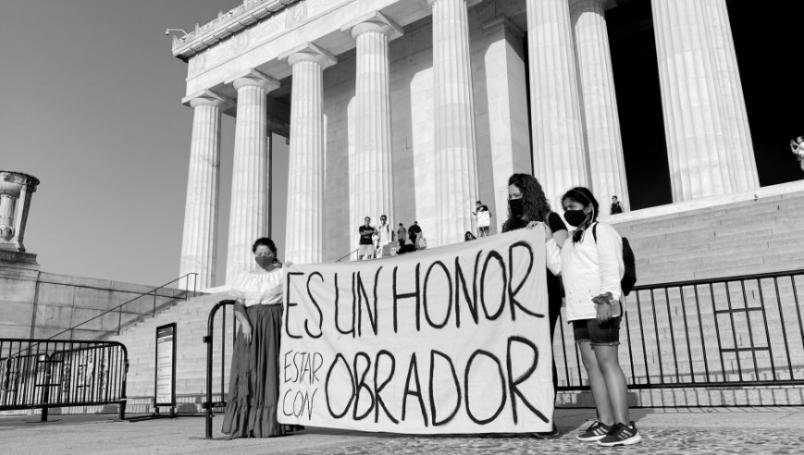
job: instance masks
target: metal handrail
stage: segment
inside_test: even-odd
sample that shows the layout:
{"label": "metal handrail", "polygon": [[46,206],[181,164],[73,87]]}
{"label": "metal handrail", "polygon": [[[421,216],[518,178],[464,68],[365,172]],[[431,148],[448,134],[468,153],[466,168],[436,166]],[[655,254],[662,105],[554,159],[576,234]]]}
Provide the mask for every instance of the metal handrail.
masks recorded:
{"label": "metal handrail", "polygon": [[[158,295],[157,291],[164,288],[173,283],[179,282],[185,278],[188,283],[191,276],[193,284],[192,291],[193,298],[197,295],[197,281],[198,273],[191,272],[174,279],[157,287],[153,288],[130,299],[112,308],[106,310],[80,323],[65,329],[47,338],[49,341],[65,333],[74,331],[75,329],[101,317],[113,312],[118,311],[118,321],[117,334],[119,334],[122,326],[122,307],[131,303],[145,296],[154,296],[154,301],[152,315],[156,314],[156,301],[157,297],[168,297]],[[187,286],[182,297],[187,300],[190,290]],[[174,300],[178,297],[171,296]]]}
{"label": "metal handrail", "polygon": [[697,285],[709,284],[747,280],[761,279],[804,274],[804,268],[790,270],[752,274],[737,275],[722,277],[705,278],[699,279],[657,283],[645,285],[639,285],[635,286],[632,292],[643,290],[647,290],[672,287],[683,287]]}
{"label": "metal handrail", "polygon": [[342,256],[335,261],[335,262],[339,262],[357,252],[358,250],[359,252],[359,248],[357,248],[353,250]]}

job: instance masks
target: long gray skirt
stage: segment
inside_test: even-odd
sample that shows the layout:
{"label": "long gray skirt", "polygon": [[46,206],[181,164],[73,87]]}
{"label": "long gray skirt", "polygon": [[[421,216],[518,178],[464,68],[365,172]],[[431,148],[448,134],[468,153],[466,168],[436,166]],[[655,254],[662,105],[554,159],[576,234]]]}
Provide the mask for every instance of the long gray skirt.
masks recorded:
{"label": "long gray skirt", "polygon": [[[256,305],[244,308],[252,327],[252,339],[250,343],[246,342],[241,331],[238,331],[233,350],[229,388],[222,430],[232,438],[254,437],[259,438],[285,435],[286,431],[277,420],[277,411],[279,388],[279,350],[282,319],[282,305]],[[243,311],[243,306],[237,305],[234,311]]]}

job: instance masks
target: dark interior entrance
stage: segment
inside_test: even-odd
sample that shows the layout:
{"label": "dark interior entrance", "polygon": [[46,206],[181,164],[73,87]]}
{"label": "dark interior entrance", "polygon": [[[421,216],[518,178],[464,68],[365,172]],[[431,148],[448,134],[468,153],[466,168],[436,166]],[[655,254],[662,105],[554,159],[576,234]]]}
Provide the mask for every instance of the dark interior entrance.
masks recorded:
{"label": "dark interior entrance", "polygon": [[[804,36],[801,20],[804,15],[804,2],[786,2],[782,5],[764,6],[744,0],[730,0],[728,7],[761,186],[766,186],[804,178],[803,173],[789,147],[789,139],[804,134],[804,61],[800,51]],[[638,209],[672,202],[661,102],[661,97],[650,0],[621,0],[616,7],[606,12],[629,190],[632,209]]]}
{"label": "dark interior entrance", "polygon": [[607,11],[607,19],[614,77],[630,200],[632,210],[670,203],[672,198],[663,121],[660,86],[650,4],[649,0],[620,1],[617,7]]}
{"label": "dark interior entrance", "polygon": [[742,0],[728,1],[729,13],[746,104],[760,182],[764,186],[776,184],[804,178],[804,174],[789,147],[790,139],[804,134],[804,57],[801,52],[804,41],[804,27],[801,22],[804,15],[804,2],[798,1],[759,3]]}

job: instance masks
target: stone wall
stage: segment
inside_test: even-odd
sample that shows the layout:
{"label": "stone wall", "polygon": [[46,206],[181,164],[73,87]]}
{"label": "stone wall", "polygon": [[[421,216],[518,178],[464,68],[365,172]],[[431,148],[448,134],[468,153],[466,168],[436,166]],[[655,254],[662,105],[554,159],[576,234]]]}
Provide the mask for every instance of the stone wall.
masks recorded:
{"label": "stone wall", "polygon": [[[71,337],[75,339],[96,339],[117,330],[118,321],[125,325],[143,316],[152,314],[154,306],[158,309],[173,303],[176,299],[184,296],[183,291],[170,288],[160,289],[153,295],[136,298],[152,290],[152,286],[98,279],[48,273],[35,270],[19,268],[8,265],[0,265],[0,337],[23,338],[45,338],[85,321],[129,300],[137,298],[122,308],[122,312],[109,313],[75,330]],[[71,333],[66,333],[58,338],[69,338]]]}

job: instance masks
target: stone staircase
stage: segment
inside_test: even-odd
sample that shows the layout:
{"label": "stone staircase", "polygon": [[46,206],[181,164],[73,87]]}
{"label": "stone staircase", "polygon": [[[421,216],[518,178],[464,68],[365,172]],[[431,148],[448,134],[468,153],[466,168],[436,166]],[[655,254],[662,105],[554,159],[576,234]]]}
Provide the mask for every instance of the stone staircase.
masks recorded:
{"label": "stone staircase", "polygon": [[741,198],[731,197],[732,201],[708,207],[704,206],[678,212],[679,206],[658,207],[614,216],[609,219],[619,232],[630,240],[637,259],[638,285],[687,280],[781,271],[804,268],[804,184],[796,183],[763,188],[757,192],[757,199],[747,194]]}
{"label": "stone staircase", "polygon": [[[154,317],[142,320],[128,327],[120,335],[110,336],[108,340],[121,342],[127,347],[130,365],[127,381],[127,394],[129,398],[129,412],[149,412],[154,394],[155,344],[156,327],[176,322],[176,353],[176,392],[180,411],[194,411],[201,410],[202,396],[205,392],[206,364],[206,346],[203,342],[203,337],[207,332],[208,317],[212,307],[220,301],[230,298],[224,293],[197,296],[163,310]],[[216,321],[213,353],[216,359],[220,358],[222,339],[220,335],[221,319],[220,311]],[[224,347],[228,359],[232,343],[231,332],[233,319],[230,311],[226,311],[228,336]],[[220,360],[214,376],[213,390],[220,390]],[[224,374],[228,380],[228,366],[226,364]]]}

